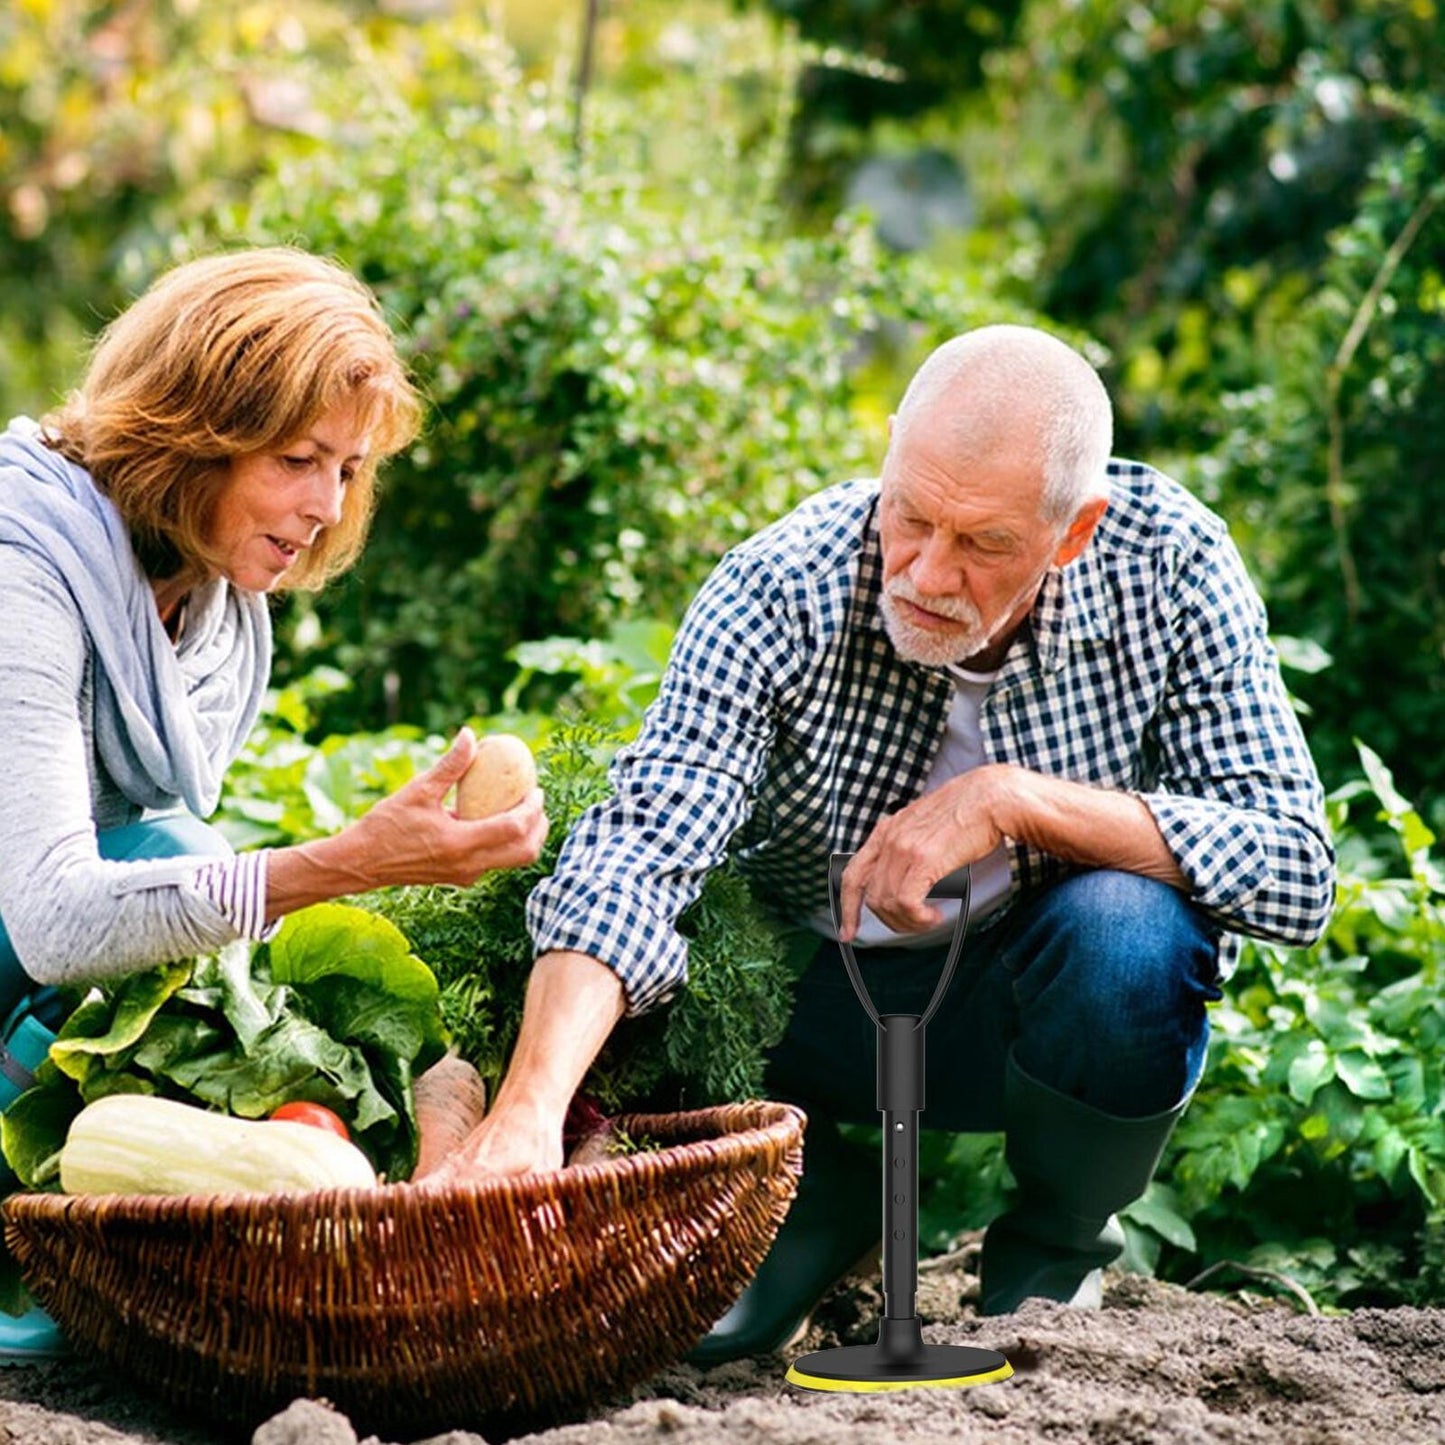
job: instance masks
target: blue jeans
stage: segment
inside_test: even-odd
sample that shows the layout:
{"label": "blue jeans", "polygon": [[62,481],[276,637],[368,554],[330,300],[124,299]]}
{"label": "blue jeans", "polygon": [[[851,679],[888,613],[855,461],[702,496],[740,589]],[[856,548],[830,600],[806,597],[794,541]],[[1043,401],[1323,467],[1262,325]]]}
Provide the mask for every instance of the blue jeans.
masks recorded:
{"label": "blue jeans", "polygon": [[[188,814],[180,813],[148,819],[97,834],[100,857],[110,861],[128,861],[194,855],[202,857],[229,857],[232,851],[216,829]],[[38,986],[24,971],[13,949],[3,922],[0,918],[0,1019],[7,1019],[16,1002]]]}
{"label": "blue jeans", "polygon": [[[1173,1108],[1190,1092],[1201,1073],[1208,1040],[1207,1002],[1218,998],[1218,929],[1177,890],[1138,875],[1104,870],[1082,873],[1016,904],[996,926],[966,938],[953,984],[927,1030],[924,1126],[965,1132],[1002,1131],[1005,1063],[1011,1050],[1024,1072],[1055,1090],[1117,1117],[1143,1117]],[[798,985],[796,1010],[767,1067],[768,1092],[840,1122],[876,1123],[876,1030],[851,988],[837,945],[826,941]],[[923,1013],[948,951],[942,947],[856,949],[858,965],[879,1013]]]}

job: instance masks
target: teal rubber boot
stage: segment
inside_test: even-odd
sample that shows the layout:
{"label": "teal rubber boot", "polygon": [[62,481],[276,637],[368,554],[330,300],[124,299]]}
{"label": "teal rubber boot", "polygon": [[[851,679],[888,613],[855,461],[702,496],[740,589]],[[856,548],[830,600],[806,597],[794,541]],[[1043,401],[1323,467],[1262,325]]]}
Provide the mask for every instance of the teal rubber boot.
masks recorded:
{"label": "teal rubber boot", "polygon": [[1126,1240],[1115,1214],[1141,1196],[1149,1184],[1166,1143],[1188,1101],[1187,1097],[1169,1111],[1140,1118],[1115,1117],[1060,1093],[1027,1075],[1010,1056],[1005,1081],[1005,1157],[1019,1187],[1013,1205],[986,1230],[982,1258],[981,1312],[987,1316],[1012,1312],[1027,1298],[1038,1297],[1096,1309],[1102,1300],[1102,1270],[1120,1257]]}
{"label": "teal rubber boot", "polygon": [[19,1316],[0,1313],[0,1366],[24,1364],[65,1357],[70,1354],[70,1348],[53,1319],[36,1304]]}
{"label": "teal rubber boot", "polygon": [[[23,998],[0,1027],[0,1115],[33,1081],[33,1072],[46,1057],[64,1010],[55,989],[41,989]],[[52,1318],[36,1304],[18,1316],[0,1312],[0,1365],[26,1363],[69,1355],[69,1346]],[[19,1187],[19,1183],[6,1162],[0,1157],[0,1195]]]}
{"label": "teal rubber boot", "polygon": [[881,1170],[877,1157],[869,1157],[848,1144],[829,1120],[810,1120],[805,1132],[803,1170],[797,1194],[766,1258],[737,1301],[686,1357],[687,1362],[706,1368],[739,1358],[781,1350],[805,1327],[813,1310],[829,1289],[880,1245],[882,1209]]}

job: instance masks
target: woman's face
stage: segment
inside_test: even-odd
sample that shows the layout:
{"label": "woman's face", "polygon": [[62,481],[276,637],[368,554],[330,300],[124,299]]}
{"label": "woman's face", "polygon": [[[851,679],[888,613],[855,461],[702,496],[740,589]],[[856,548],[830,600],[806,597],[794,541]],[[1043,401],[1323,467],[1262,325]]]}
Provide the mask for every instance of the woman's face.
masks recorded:
{"label": "woman's face", "polygon": [[325,529],[339,522],[346,487],[368,454],[369,434],[360,427],[356,408],[346,405],[325,414],[302,433],[270,451],[235,458],[230,465],[230,475],[216,506],[208,540],[220,562],[220,571],[238,588],[258,592],[270,592]]}

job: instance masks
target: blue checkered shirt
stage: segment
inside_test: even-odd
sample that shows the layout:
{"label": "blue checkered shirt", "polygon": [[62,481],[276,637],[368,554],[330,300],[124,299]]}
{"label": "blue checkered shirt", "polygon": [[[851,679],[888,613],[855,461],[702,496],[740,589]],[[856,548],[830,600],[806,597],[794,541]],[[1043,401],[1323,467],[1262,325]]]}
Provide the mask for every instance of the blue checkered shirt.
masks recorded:
{"label": "blue checkered shirt", "polygon": [[[635,739],[613,761],[613,796],[578,819],[551,877],[533,890],[527,914],[537,952],[566,948],[594,956],[618,972],[632,1014],[669,999],[686,980],[687,952],[675,921],[730,851],[760,898],[786,919],[799,922],[826,907],[829,854],[856,851],[879,820],[919,796],[946,729],[953,684],[945,670],[900,660],[883,630],[876,482],[856,481],[830,488],[726,554],[683,618],[659,694]],[[1320,936],[1333,904],[1333,860],[1318,777],[1281,679],[1263,607],[1222,521],[1177,484],[1143,464],[1112,462],[1110,505],[1085,552],[1067,568],[1052,571],[983,704],[981,723],[988,759],[1137,795],[1149,806],[1197,904],[1222,927],[1221,971],[1229,972],[1240,932],[1302,946]],[[1011,902],[1078,869],[1059,859],[1011,841]]]}

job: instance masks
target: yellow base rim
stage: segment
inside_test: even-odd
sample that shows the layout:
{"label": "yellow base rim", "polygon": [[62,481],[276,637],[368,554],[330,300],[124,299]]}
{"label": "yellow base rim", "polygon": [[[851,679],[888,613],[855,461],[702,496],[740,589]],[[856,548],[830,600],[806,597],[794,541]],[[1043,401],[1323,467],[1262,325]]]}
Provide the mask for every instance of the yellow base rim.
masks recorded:
{"label": "yellow base rim", "polygon": [[951,1378],[908,1380],[844,1380],[820,1377],[802,1372],[795,1366],[790,1367],[785,1377],[787,1382],[808,1389],[837,1392],[881,1393],[920,1388],[965,1388],[1009,1379],[1015,1373],[1006,1361],[1002,1367],[985,1373]]}

